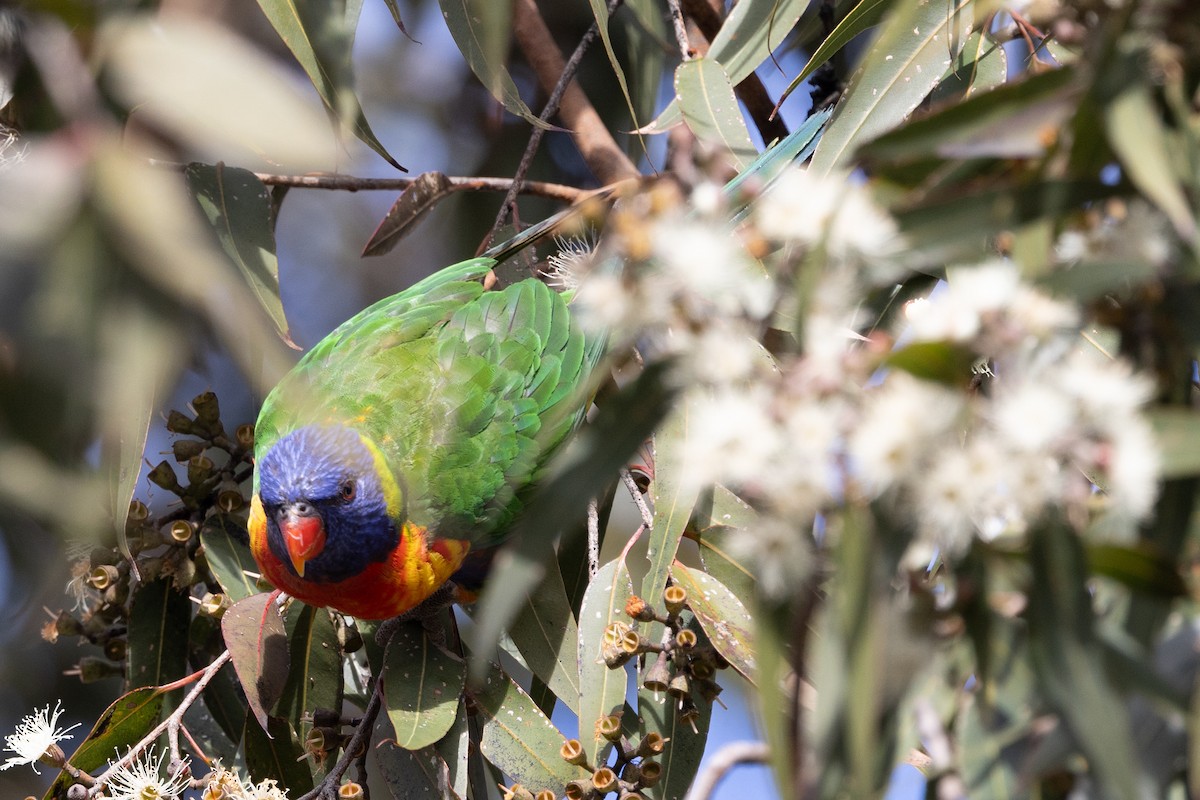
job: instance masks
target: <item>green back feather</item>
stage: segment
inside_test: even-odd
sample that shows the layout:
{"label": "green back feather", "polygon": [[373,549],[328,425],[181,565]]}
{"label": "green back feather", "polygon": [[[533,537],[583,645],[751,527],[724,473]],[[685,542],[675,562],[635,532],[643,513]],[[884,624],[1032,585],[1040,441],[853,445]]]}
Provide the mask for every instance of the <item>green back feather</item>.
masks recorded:
{"label": "green back feather", "polygon": [[337,422],[354,427],[377,443],[406,489],[409,517],[438,536],[469,539],[483,546],[499,542],[547,458],[580,420],[588,402],[583,390],[602,347],[585,340],[561,296],[539,281],[530,278],[499,291],[484,292],[480,281],[494,263],[491,259],[476,259],[448,268],[354,316],[315,346],[267,398],[257,424],[256,449],[260,458],[278,438],[303,425]]}

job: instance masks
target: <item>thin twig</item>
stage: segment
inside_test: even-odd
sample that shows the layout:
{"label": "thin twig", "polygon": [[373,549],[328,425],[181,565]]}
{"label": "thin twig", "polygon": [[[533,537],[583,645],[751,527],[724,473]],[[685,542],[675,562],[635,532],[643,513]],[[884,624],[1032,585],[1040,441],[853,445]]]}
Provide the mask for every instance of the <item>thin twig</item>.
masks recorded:
{"label": "thin twig", "polygon": [[[622,180],[641,177],[636,166],[617,144],[607,126],[577,82],[573,80],[567,84],[557,113],[564,127],[569,130],[582,157],[601,185],[608,185]],[[544,91],[552,94],[566,68],[566,63],[534,0],[517,0],[514,4],[513,37],[537,77]]]}
{"label": "thin twig", "polygon": [[681,55],[682,60],[687,61],[693,57],[694,51],[689,42],[685,22],[679,0],[667,0],[671,15],[674,33]]}
{"label": "thin twig", "polygon": [[[255,172],[254,174],[264,185],[354,192],[380,190],[405,190],[419,177],[369,178],[347,175],[327,174],[287,175]],[[566,203],[575,203],[594,191],[551,182],[535,181],[521,181],[519,193],[548,198]],[[508,192],[515,183],[514,179],[506,178],[474,176],[447,176],[447,180],[454,191],[473,192]],[[188,165],[170,161],[151,159],[151,165],[182,171]]]}
{"label": "thin twig", "polygon": [[587,532],[588,536],[588,568],[589,582],[596,577],[599,566],[599,536],[600,530],[598,500],[593,497],[588,504]]}
{"label": "thin twig", "polygon": [[334,799],[343,775],[367,748],[369,738],[382,704],[382,681],[376,678],[375,687],[367,706],[350,741],[344,746],[342,755],[318,786],[303,796],[298,800],[316,800],[320,798]]}
{"label": "thin twig", "polygon": [[[515,212],[516,199],[522,188],[545,131],[543,126],[534,126],[524,152],[491,229],[479,248],[479,254],[488,248],[510,214]],[[557,113],[563,97],[575,74],[583,57],[600,31],[597,22],[593,21],[565,65],[538,118],[546,124]],[[608,9],[610,14],[623,0],[609,0]]]}
{"label": "thin twig", "polygon": [[[166,730],[177,739],[179,726],[185,713],[195,702],[211,680],[231,657],[229,650],[225,650],[201,673],[195,685],[171,714],[126,753],[96,778],[94,784],[88,793],[89,798],[97,796],[112,778],[115,773],[127,766],[160,735]],[[178,681],[168,686],[174,687],[180,685]]]}
{"label": "thin twig", "polygon": [[740,764],[753,763],[766,763],[771,753],[766,742],[746,741],[730,743],[722,747],[711,759],[706,767],[697,777],[685,800],[708,800],[718,784],[729,771]]}
{"label": "thin twig", "polygon": [[647,529],[653,529],[653,515],[648,506],[630,471],[626,468],[622,468],[620,474],[623,481],[641,515],[642,521]]}

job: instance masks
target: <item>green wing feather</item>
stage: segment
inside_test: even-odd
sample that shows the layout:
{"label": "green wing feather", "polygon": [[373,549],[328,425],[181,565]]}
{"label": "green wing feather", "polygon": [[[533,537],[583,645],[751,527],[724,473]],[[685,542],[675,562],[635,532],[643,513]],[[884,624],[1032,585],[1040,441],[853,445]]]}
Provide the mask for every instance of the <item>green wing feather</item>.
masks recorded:
{"label": "green wing feather", "polygon": [[256,448],[260,457],[278,438],[300,426],[333,421],[351,425],[376,442],[406,487],[409,518],[438,536],[470,540],[483,547],[500,541],[551,452],[561,443],[586,411],[585,382],[602,346],[585,340],[562,297],[538,280],[528,279],[498,291],[484,291],[480,281],[494,263],[491,259],[476,259],[448,268],[354,316],[314,347],[268,398],[259,419]]}

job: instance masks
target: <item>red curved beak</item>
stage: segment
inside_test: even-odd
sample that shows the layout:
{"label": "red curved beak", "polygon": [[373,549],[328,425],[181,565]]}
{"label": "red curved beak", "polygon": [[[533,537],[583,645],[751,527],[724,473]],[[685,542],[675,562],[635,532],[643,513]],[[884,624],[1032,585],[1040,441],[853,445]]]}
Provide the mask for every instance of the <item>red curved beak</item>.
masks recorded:
{"label": "red curved beak", "polygon": [[299,503],[283,507],[278,513],[277,520],[284,537],[286,547],[293,567],[298,576],[304,577],[306,562],[316,557],[323,549],[325,542],[325,532],[322,518],[316,510],[308,504]]}

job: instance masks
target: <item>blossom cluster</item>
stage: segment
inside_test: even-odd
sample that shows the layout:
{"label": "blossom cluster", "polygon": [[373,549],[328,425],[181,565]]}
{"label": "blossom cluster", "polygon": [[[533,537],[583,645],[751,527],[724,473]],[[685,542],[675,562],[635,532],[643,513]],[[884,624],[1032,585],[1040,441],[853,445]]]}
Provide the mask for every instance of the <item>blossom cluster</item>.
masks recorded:
{"label": "blossom cluster", "polygon": [[[766,513],[763,526],[748,539],[747,554],[758,560],[760,583],[768,593],[795,586],[786,555],[821,519],[850,503],[871,503],[917,534],[914,551],[958,557],[975,537],[1026,536],[1047,513],[1056,512],[1081,529],[1100,512],[1134,523],[1149,514],[1156,495],[1157,459],[1152,433],[1141,412],[1154,385],[1083,335],[1078,309],[1023,280],[1018,265],[1002,258],[945,268],[943,280],[919,279],[894,265],[905,244],[893,218],[875,203],[867,186],[844,175],[819,178],[795,167],[745,196],[730,196],[711,182],[693,188],[689,196],[670,185],[625,200],[613,212],[579,296],[584,322],[619,334],[647,360],[670,359],[689,414],[682,460],[692,486],[723,484]],[[905,297],[882,312],[869,310],[871,296]]]}

